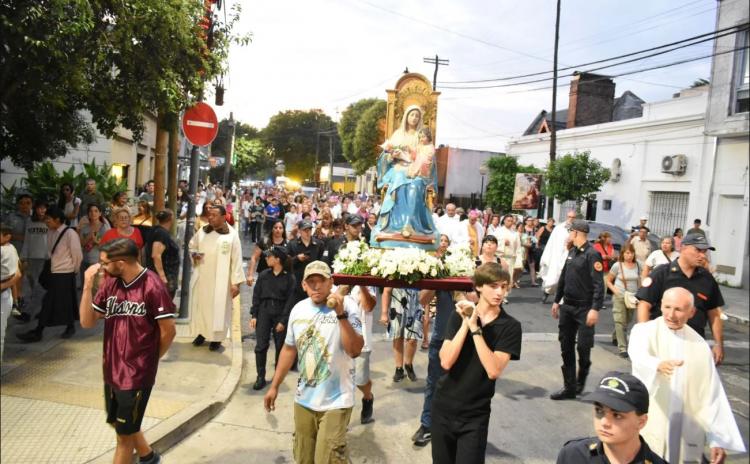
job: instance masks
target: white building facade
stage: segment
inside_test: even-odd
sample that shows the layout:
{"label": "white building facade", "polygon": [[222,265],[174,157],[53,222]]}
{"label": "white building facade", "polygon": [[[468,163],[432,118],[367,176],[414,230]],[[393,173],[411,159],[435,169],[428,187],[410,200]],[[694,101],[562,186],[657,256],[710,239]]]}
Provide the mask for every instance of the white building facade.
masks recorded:
{"label": "white building facade", "polygon": [[[77,173],[82,171],[82,163],[89,163],[94,162],[98,165],[108,164],[112,169],[113,175],[127,179],[129,197],[134,196],[137,188],[153,177],[157,126],[156,118],[152,115],[145,115],[145,128],[142,140],[137,142],[133,138],[132,132],[121,127],[116,128],[113,138],[107,138],[96,130],[95,141],[87,146],[82,144],[75,148],[71,148],[66,156],[52,160],[53,165],[60,171],[68,170],[72,165]],[[27,174],[25,170],[15,165],[8,159],[4,159],[1,164],[2,172],[2,185],[8,187],[15,182],[16,186],[22,186]]]}

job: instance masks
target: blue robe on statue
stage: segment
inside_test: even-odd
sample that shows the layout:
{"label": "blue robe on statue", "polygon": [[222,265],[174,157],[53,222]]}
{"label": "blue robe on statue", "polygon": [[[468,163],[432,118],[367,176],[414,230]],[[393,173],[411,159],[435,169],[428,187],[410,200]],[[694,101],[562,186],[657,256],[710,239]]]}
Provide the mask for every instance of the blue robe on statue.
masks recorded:
{"label": "blue robe on statue", "polygon": [[[371,235],[371,246],[385,248],[407,247],[412,248],[421,248],[427,250],[436,250],[439,243],[439,233],[434,223],[431,212],[426,204],[426,192],[429,185],[437,192],[437,175],[435,163],[432,163],[430,178],[421,176],[409,177],[407,174],[410,162],[392,159],[391,154],[384,151],[380,156],[377,163],[378,182],[377,187],[382,190],[387,184],[387,190],[382,200],[382,204],[377,222]],[[378,241],[377,237],[379,233],[400,234],[407,240],[386,240]],[[433,243],[417,243],[408,241],[408,236],[430,236],[434,238]]]}

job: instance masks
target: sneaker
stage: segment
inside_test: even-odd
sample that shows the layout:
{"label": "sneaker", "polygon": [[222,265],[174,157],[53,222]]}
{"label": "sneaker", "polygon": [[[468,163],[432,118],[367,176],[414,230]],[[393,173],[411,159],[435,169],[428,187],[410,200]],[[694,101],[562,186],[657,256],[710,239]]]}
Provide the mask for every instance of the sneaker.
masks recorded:
{"label": "sneaker", "polygon": [[161,462],[161,457],[157,452],[152,450],[152,457],[148,459],[144,460],[143,458],[139,458],[139,464],[160,464]]}
{"label": "sneaker", "polygon": [[423,425],[420,425],[419,429],[415,433],[412,437],[412,440],[417,447],[423,447],[427,445],[431,440],[431,431]]}
{"label": "sneaker", "polygon": [[220,350],[222,346],[221,342],[210,342],[209,346],[209,350],[212,351],[218,351]]}
{"label": "sneaker", "polygon": [[394,374],[393,379],[394,382],[399,382],[405,378],[404,368],[400,367],[397,367]]}
{"label": "sneaker", "polygon": [[31,318],[29,314],[20,311],[18,308],[14,307],[11,312],[11,316],[15,319],[21,322],[25,323],[29,322]]}
{"label": "sneaker", "polygon": [[267,384],[266,380],[264,378],[258,377],[255,382],[252,388],[257,391],[263,389]]}
{"label": "sneaker", "polygon": [[405,367],[406,374],[408,377],[410,381],[416,381],[417,377],[413,368],[413,365],[407,364],[405,364],[404,369]]}
{"label": "sneaker", "polygon": [[202,346],[205,341],[205,337],[201,336],[203,335],[199,335],[193,340],[192,344],[197,347],[198,346]]}
{"label": "sneaker", "polygon": [[374,421],[373,416],[374,395],[373,398],[368,400],[364,398],[362,400],[361,424],[365,424],[370,423]]}
{"label": "sneaker", "polygon": [[623,358],[624,359],[629,359],[629,356],[627,352],[623,351],[624,352],[619,352],[619,357]]}

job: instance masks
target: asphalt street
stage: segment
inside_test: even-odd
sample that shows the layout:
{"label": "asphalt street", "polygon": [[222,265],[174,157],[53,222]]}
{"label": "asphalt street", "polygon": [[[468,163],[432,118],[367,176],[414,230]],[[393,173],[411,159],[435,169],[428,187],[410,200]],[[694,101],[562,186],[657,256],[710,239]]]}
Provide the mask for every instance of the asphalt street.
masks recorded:
{"label": "asphalt street", "polygon": [[[568,440],[592,435],[592,406],[578,401],[555,402],[548,399],[548,395],[561,386],[560,360],[556,321],[550,316],[550,304],[541,304],[539,288],[528,287],[528,275],[522,279],[523,288],[514,290],[505,309],[523,324],[524,336],[521,360],[511,363],[497,383],[492,409],[487,451],[487,463],[554,463],[559,449]],[[243,379],[225,409],[206,425],[174,447],[164,456],[167,463],[202,463],[211,462],[234,463],[294,463],[291,451],[293,426],[292,407],[296,373],[290,373],[281,388],[275,413],[264,412],[262,398],[265,391],[255,392],[251,387],[255,379],[254,336],[248,328],[250,289],[245,287],[242,294],[244,363]],[[392,382],[394,367],[390,343],[384,336],[384,328],[377,326],[372,356],[373,390],[375,397],[375,423],[360,425],[361,396],[358,392],[348,434],[351,461],[355,463],[431,463],[430,446],[416,448],[409,439],[419,425],[427,360],[426,351],[418,351],[414,364],[419,378],[416,382],[405,380],[399,383]],[[747,326],[727,324],[725,330],[726,360],[719,370],[746,444],[748,440],[748,372],[750,361]],[[592,352],[593,365],[587,392],[598,378],[610,370],[630,371],[629,361],[617,357],[617,349],[610,343],[613,324],[610,310],[604,310],[597,326],[596,346]],[[728,461],[734,463],[747,462],[748,454],[732,456]],[[269,375],[274,369],[269,365]]]}

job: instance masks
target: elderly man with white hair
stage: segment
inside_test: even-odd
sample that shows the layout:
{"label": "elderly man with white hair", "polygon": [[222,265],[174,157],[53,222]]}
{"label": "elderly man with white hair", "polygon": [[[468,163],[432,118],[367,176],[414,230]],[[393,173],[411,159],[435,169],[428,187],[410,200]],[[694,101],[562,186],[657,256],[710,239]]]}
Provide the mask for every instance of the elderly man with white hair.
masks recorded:
{"label": "elderly man with white hair", "polygon": [[645,384],[649,391],[651,405],[648,422],[642,431],[642,435],[652,450],[673,464],[702,462],[706,442],[710,448],[710,463],[717,464],[724,462],[726,450],[745,452],[745,447],[715,365],[710,347],[706,341],[686,323],[695,313],[694,298],[691,292],[681,287],[673,287],[663,293],[661,304],[662,316],[650,321],[638,324],[632,330],[628,352],[632,362],[633,374]]}

